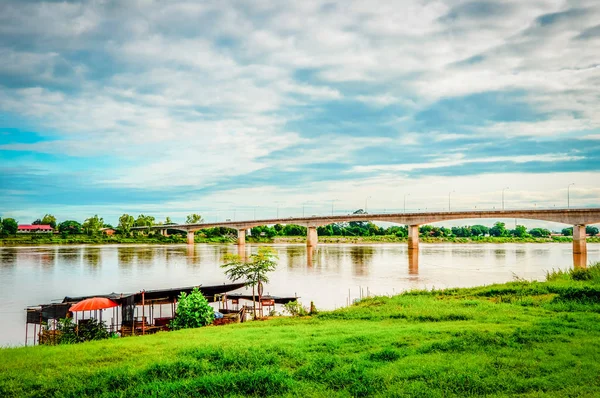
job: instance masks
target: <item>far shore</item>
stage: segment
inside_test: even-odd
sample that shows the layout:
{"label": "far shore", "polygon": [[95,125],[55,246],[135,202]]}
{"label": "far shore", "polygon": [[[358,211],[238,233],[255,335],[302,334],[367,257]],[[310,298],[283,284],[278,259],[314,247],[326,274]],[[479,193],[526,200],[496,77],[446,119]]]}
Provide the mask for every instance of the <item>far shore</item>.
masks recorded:
{"label": "far shore", "polygon": [[[43,245],[122,244],[148,244],[153,245],[182,244],[186,243],[185,237],[180,235],[172,235],[168,237],[157,236],[145,237],[147,236],[133,237],[73,235],[68,237],[52,236],[34,236],[30,235],[4,238],[0,239],[0,245],[5,247]],[[572,238],[568,236],[555,236],[543,238],[528,237],[524,238],[508,237],[494,237],[487,236],[470,238],[452,237],[420,237],[420,243],[445,243],[474,244],[491,243],[495,244],[510,243],[572,243]],[[392,235],[377,235],[373,236],[319,236],[319,243],[324,244],[375,244],[406,243],[408,239]],[[277,236],[272,238],[247,236],[245,241],[250,244],[254,243],[273,244],[297,244],[306,242],[306,238],[302,236]],[[223,244],[237,243],[234,237],[227,236],[212,238],[206,238],[199,235],[196,238],[196,243]],[[586,238],[588,243],[600,243],[600,236]]]}

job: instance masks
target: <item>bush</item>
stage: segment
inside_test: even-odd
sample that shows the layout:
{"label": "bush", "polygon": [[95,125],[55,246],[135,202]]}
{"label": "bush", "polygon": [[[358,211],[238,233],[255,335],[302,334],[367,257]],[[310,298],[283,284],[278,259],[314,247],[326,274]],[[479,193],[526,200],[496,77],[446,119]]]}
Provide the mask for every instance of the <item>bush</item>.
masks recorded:
{"label": "bush", "polygon": [[209,304],[207,300],[198,288],[194,288],[189,295],[183,292],[179,296],[175,319],[170,323],[169,327],[174,330],[189,328],[195,328],[205,326],[213,322],[214,318],[214,310]]}
{"label": "bush", "polygon": [[296,300],[287,303],[283,305],[284,309],[284,311],[288,312],[291,316],[305,316],[309,315],[309,311],[304,307]]}

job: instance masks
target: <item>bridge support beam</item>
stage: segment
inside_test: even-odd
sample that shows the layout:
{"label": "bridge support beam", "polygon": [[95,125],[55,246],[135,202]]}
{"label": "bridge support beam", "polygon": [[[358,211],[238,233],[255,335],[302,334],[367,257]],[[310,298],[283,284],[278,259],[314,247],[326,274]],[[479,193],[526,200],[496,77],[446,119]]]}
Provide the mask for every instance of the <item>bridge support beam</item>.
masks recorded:
{"label": "bridge support beam", "polygon": [[586,225],[574,225],[573,230],[573,254],[587,254],[586,235]]}
{"label": "bridge support beam", "polygon": [[167,235],[168,237],[167,230],[168,229],[161,229],[160,232],[161,235],[166,237]]}
{"label": "bridge support beam", "polygon": [[419,245],[419,225],[409,225],[408,228],[408,249],[417,249],[418,251]]}
{"label": "bridge support beam", "polygon": [[190,244],[194,244],[195,242],[194,237],[195,239],[195,235],[194,231],[188,231],[187,234],[187,243]]}
{"label": "bridge support beam", "polygon": [[237,245],[245,245],[246,230],[245,229],[241,229],[237,231]]}
{"label": "bridge support beam", "polygon": [[307,247],[316,247],[318,243],[318,238],[317,227],[308,227],[307,230]]}

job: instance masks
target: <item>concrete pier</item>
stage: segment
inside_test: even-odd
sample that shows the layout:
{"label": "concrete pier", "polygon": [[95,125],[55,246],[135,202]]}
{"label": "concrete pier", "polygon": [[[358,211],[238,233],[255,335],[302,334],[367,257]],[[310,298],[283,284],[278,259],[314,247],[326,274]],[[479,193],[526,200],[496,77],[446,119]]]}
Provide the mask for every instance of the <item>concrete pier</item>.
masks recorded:
{"label": "concrete pier", "polygon": [[414,250],[419,248],[419,225],[408,225],[408,249],[410,250]]}
{"label": "concrete pier", "polygon": [[237,232],[237,245],[245,245],[246,230],[244,229],[239,229]]}
{"label": "concrete pier", "polygon": [[586,225],[573,225],[573,254],[587,254],[586,235]]}
{"label": "concrete pier", "polygon": [[195,232],[193,231],[188,231],[187,234],[187,243],[190,244],[194,244],[195,242],[194,238],[195,236]]}
{"label": "concrete pier", "polygon": [[318,238],[317,227],[310,227],[310,225],[307,229],[307,247],[316,247],[318,243]]}

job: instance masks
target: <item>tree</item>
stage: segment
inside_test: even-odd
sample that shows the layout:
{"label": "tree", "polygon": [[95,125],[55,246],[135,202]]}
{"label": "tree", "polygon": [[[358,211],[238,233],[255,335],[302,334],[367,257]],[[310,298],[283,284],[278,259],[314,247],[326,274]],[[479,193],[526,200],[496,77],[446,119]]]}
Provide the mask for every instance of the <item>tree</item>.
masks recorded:
{"label": "tree", "polygon": [[471,226],[471,232],[473,236],[484,236],[488,234],[490,229],[490,228],[487,227],[482,225],[475,225]]}
{"label": "tree", "polygon": [[119,222],[118,227],[121,233],[125,235],[129,235],[131,229],[134,225],[135,221],[133,216],[127,214],[123,214],[119,219]]}
{"label": "tree", "polygon": [[512,235],[516,237],[522,238],[527,236],[527,230],[525,226],[521,225],[517,225],[515,229],[516,230],[511,231]]}
{"label": "tree", "polygon": [[505,227],[505,223],[500,222],[496,222],[492,228],[490,228],[489,232],[490,236],[500,237],[502,236],[506,236],[507,232],[506,228]]}
{"label": "tree", "polygon": [[164,220],[164,224],[173,224],[173,223],[170,217],[166,217],[165,222]]}
{"label": "tree", "polygon": [[103,227],[104,223],[102,218],[98,217],[98,215],[94,215],[94,216],[89,218],[85,220],[82,226],[86,234],[90,235],[94,235],[98,233],[99,233],[100,229]]}
{"label": "tree", "polygon": [[561,234],[564,236],[572,236],[573,234],[573,227],[568,227],[570,228],[566,228],[562,229]]}
{"label": "tree", "polygon": [[589,234],[590,236],[594,236],[598,234],[599,233],[599,229],[598,228],[594,226],[589,225],[587,226],[586,227],[586,234]]}
{"label": "tree", "polygon": [[134,224],[137,227],[151,227],[155,222],[155,218],[151,216],[146,216],[142,214],[140,214],[135,221]]}
{"label": "tree", "polygon": [[82,233],[82,226],[79,222],[72,220],[66,220],[58,225],[58,228],[59,232],[69,234],[78,234]]}
{"label": "tree", "polygon": [[53,229],[56,228],[57,222],[56,217],[50,214],[45,214],[41,221],[41,224],[44,225],[50,225]]}
{"label": "tree", "polygon": [[268,272],[275,270],[278,258],[274,250],[268,247],[259,247],[257,253],[251,255],[249,261],[245,262],[237,255],[228,254],[225,258],[226,263],[221,266],[225,271],[226,276],[232,281],[243,280],[247,286],[252,286],[253,299],[254,317],[256,317],[255,289],[256,285],[263,282],[268,283]]}
{"label": "tree", "polygon": [[5,234],[9,235],[13,235],[17,233],[18,228],[18,224],[16,220],[12,218],[4,218],[2,221],[2,232]]}
{"label": "tree", "polygon": [[196,224],[203,223],[204,221],[204,220],[200,214],[194,214],[189,214],[186,218],[186,224]]}
{"label": "tree", "polygon": [[214,319],[214,311],[204,296],[196,286],[189,295],[184,292],[181,293],[178,299],[176,314],[174,320],[170,323],[169,327],[174,330],[188,328],[195,328],[205,326],[211,323]]}
{"label": "tree", "polygon": [[534,228],[529,231],[529,234],[534,237],[548,237],[551,235],[551,231],[547,229],[541,228]]}

